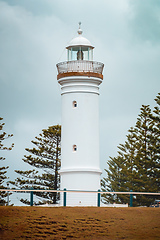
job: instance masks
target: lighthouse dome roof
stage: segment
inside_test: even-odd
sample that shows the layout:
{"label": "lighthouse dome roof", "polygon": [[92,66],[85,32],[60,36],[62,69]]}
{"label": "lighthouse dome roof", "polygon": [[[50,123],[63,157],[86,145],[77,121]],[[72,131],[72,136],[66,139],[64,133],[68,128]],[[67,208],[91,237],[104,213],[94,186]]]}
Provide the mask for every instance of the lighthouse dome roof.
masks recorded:
{"label": "lighthouse dome roof", "polygon": [[69,44],[66,48],[68,49],[79,46],[83,47],[87,47],[88,49],[88,47],[92,49],[94,48],[94,47],[87,38],[83,37],[82,35],[82,31],[80,27],[79,27],[78,31],[76,32],[78,32],[78,36],[71,40],[71,42]]}

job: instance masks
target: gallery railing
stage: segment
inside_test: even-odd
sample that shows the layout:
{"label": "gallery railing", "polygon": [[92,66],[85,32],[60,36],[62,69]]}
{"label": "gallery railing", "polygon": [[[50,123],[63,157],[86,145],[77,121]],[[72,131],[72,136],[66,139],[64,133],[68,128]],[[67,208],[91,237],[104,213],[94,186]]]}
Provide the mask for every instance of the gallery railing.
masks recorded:
{"label": "gallery railing", "polygon": [[76,61],[69,61],[61,62],[56,65],[57,66],[58,74],[66,73],[71,72],[88,72],[102,74],[104,66],[104,64],[99,62],[91,61],[82,60],[78,60]]}

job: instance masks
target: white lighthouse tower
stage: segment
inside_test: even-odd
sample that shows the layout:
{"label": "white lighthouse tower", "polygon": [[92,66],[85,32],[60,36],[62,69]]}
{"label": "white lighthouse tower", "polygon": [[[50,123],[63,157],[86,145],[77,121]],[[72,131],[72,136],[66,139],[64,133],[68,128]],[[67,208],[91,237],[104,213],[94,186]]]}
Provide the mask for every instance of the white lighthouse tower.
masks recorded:
{"label": "white lighthouse tower", "polygon": [[[103,78],[102,71],[105,64],[93,61],[93,50],[94,48],[90,42],[82,36],[81,24],[79,22],[78,36],[72,40],[66,48],[68,58],[66,62],[62,62],[57,64],[58,73],[57,78],[58,82],[61,86],[62,121],[61,161],[61,168],[60,172],[61,178],[61,189],[88,191],[98,191],[100,188],[100,174],[101,176],[99,153],[99,86],[102,82]],[[97,193],[67,192],[67,206],[97,206]],[[63,205],[63,193],[61,199],[61,205]]]}

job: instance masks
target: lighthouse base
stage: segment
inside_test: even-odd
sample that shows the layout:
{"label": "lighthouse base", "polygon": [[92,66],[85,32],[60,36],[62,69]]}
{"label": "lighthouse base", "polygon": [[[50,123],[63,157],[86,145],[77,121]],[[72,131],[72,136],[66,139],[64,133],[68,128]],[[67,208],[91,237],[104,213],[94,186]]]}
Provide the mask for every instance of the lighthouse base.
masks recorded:
{"label": "lighthouse base", "polygon": [[76,192],[67,192],[66,195],[66,204],[64,204],[65,200],[64,198],[64,194],[61,193],[61,197],[60,206],[68,206],[72,207],[77,206],[77,207],[84,206],[97,206],[98,204],[98,194],[96,193],[92,193]]}
{"label": "lighthouse base", "polygon": [[[99,169],[98,171],[94,171],[88,172],[89,171],[83,172],[79,171],[73,172],[61,172],[61,190],[67,189],[65,190],[69,191],[65,193],[61,193],[60,198],[60,205],[63,206],[97,206],[98,202],[98,191],[100,188],[100,178],[101,172]],[[92,192],[95,191],[96,191],[96,192]]]}

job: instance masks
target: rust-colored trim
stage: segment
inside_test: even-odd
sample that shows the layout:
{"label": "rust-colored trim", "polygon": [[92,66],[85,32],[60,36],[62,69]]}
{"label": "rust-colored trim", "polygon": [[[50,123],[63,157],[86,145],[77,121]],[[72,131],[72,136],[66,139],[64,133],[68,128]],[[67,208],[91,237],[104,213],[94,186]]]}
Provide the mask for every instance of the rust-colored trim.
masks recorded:
{"label": "rust-colored trim", "polygon": [[59,73],[57,76],[57,80],[61,79],[60,78],[72,76],[84,76],[95,77],[99,78],[103,80],[103,75],[99,73],[87,72],[67,72],[63,73]]}

